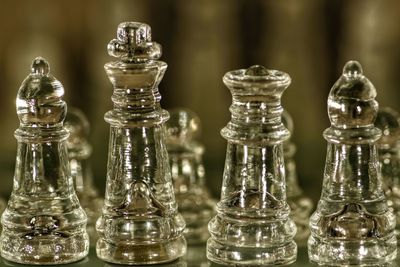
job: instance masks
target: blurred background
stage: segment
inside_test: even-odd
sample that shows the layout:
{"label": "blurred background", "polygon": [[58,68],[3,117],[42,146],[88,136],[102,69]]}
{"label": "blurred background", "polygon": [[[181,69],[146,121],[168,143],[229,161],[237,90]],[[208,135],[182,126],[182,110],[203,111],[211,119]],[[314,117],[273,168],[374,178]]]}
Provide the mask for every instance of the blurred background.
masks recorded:
{"label": "blurred background", "polygon": [[143,0],[92,0],[44,1],[0,0],[0,194],[7,198],[11,190],[17,145],[12,132],[19,126],[15,110],[15,98],[20,84],[29,73],[31,61],[37,56],[43,56],[50,62],[53,75],[61,81],[65,87],[67,104],[83,110],[91,122],[91,133],[90,140],[94,149],[92,163],[96,184],[100,191],[104,192],[109,132],[109,125],[104,122],[104,113],[112,108],[111,96],[112,87],[105,74],[103,64],[114,59],[108,56],[106,49],[109,40],[115,38],[117,25],[123,21],[141,21],[151,25],[153,40],[161,44],[163,48],[162,60],[167,62],[169,66],[160,87],[163,108],[186,107],[198,113],[202,121],[202,141],[206,147],[205,162],[208,184],[214,195],[219,196],[225,157],[226,142],[218,132],[229,120],[230,114],[228,110],[232,97],[222,82],[222,77],[227,71],[257,64],[287,72],[292,78],[292,83],[283,96],[283,106],[292,115],[295,125],[293,140],[297,146],[296,158],[300,183],[307,194],[317,201],[320,193],[326,150],[326,143],[322,136],[322,131],[329,126],[326,103],[329,90],[338,77],[345,62],[351,59],[360,60],[365,74],[377,88],[379,105],[400,109],[400,95],[398,85],[400,81],[400,2],[395,0],[322,1],[318,0]]}

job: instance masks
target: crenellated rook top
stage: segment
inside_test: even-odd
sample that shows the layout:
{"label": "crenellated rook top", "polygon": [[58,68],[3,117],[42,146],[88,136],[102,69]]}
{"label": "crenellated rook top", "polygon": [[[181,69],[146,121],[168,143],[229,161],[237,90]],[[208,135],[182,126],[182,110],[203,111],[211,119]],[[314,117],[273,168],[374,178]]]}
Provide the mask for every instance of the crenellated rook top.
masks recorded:
{"label": "crenellated rook top", "polygon": [[228,72],[223,76],[223,81],[232,93],[232,104],[230,108],[231,116],[231,120],[225,128],[221,132],[222,136],[232,142],[239,143],[245,140],[245,142],[256,146],[261,145],[280,143],[289,138],[290,134],[281,121],[281,115],[283,111],[281,104],[281,98],[283,93],[290,84],[291,80],[290,76],[286,73],[280,71],[267,69],[260,65],[254,65],[247,69],[241,69]]}

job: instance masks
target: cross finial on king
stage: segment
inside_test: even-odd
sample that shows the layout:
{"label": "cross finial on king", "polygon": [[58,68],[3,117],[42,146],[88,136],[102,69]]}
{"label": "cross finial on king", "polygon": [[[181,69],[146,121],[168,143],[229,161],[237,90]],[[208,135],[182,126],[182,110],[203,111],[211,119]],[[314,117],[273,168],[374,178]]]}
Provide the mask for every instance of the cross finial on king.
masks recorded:
{"label": "cross finial on king", "polygon": [[150,26],[144,23],[136,22],[123,22],[118,25],[117,34],[117,39],[111,40],[107,47],[109,55],[120,58],[124,61],[131,62],[135,62],[139,63],[157,59],[161,57],[161,46],[157,43],[151,41],[151,30]]}

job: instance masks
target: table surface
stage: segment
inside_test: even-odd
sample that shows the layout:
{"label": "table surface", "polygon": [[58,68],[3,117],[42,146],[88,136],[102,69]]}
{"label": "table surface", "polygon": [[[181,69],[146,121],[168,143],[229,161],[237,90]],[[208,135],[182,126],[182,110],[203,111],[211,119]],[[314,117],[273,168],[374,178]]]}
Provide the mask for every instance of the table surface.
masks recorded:
{"label": "table surface", "polygon": [[[158,265],[153,266],[160,267],[214,267],[223,266],[211,262],[207,260],[206,255],[205,245],[203,246],[189,246],[187,255],[185,257],[171,263]],[[120,267],[124,265],[119,265],[107,263],[97,258],[96,253],[94,248],[91,248],[88,257],[78,262],[70,264],[62,265],[60,266],[71,267],[116,267]],[[308,259],[307,253],[307,249],[304,247],[299,247],[297,261],[288,267],[317,267],[317,265],[310,263]],[[22,265],[2,260],[0,262],[0,266],[28,267],[30,265]],[[392,266],[400,266],[400,259],[398,259]]]}

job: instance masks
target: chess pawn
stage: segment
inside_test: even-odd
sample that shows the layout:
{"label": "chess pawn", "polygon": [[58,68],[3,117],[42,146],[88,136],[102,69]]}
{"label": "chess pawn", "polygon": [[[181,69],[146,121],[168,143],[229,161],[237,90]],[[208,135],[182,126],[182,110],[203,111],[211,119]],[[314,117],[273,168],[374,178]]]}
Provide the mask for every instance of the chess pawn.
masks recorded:
{"label": "chess pawn", "polygon": [[185,223],[182,217],[178,212],[170,170],[168,155],[165,143],[165,128],[164,123],[169,119],[169,113],[161,108],[158,86],[165,72],[167,66],[165,62],[157,60],[161,55],[161,45],[151,41],[150,27],[146,24],[135,22],[125,22],[118,25],[117,39],[112,40],[108,46],[109,54],[121,60],[105,64],[105,69],[109,79],[114,87],[112,99],[115,108],[105,114],[105,119],[111,126],[105,201],[102,214],[98,220],[96,226],[99,236],[96,248],[98,257],[107,262],[122,264],[155,264],[173,261],[186,253],[186,242],[183,234]]}
{"label": "chess pawn", "polygon": [[25,264],[45,265],[50,264],[63,264],[80,260],[88,254],[89,240],[86,231],[86,216],[76,196],[68,162],[67,146],[66,141],[69,135],[63,124],[67,110],[66,104],[63,100],[64,90],[63,85],[49,73],[49,66],[46,60],[42,58],[36,58],[32,64],[31,73],[24,81],[19,89],[16,104],[20,125],[15,134],[18,144],[13,190],[6,209],[2,216],[3,229],[0,242],[1,256],[9,261]]}
{"label": "chess pawn", "polygon": [[310,260],[321,265],[328,265],[333,263],[344,266],[353,265],[382,265],[396,258],[396,238],[394,230],[396,223],[394,215],[388,207],[381,184],[381,179],[376,142],[381,137],[381,131],[373,125],[378,111],[378,104],[375,100],[376,91],[373,85],[363,74],[360,64],[355,61],[348,61],[344,67],[342,75],[332,88],[328,98],[328,111],[331,127],[324,131],[324,137],[328,142],[328,146],[322,192],[321,197],[316,210],[310,219],[310,225],[311,235],[308,241],[308,252]]}
{"label": "chess pawn", "polygon": [[380,108],[375,122],[375,126],[382,130],[382,136],[377,143],[381,168],[383,186],[389,207],[392,208],[396,217],[396,235],[400,237],[400,114],[391,108],[385,107],[387,108]]}
{"label": "chess pawn", "polygon": [[194,140],[199,134],[200,128],[200,118],[193,112],[186,109],[175,109],[170,111],[170,118],[166,124],[167,132],[167,146],[175,192],[175,196],[178,203],[179,211],[182,215],[186,223],[185,234],[186,239],[189,244],[194,244],[205,243],[209,236],[207,226],[209,221],[214,214],[216,202],[212,198],[208,190],[205,185],[204,171],[204,167],[202,163],[202,158],[204,151],[204,147]]}
{"label": "chess pawn", "polygon": [[[295,239],[298,245],[304,245],[310,233],[309,228],[309,219],[313,206],[311,199],[304,195],[304,194],[298,183],[298,179],[296,169],[296,164],[293,157],[296,151],[296,145],[288,138],[283,144],[286,185],[286,189],[287,201],[291,210],[291,216],[295,223],[297,228]],[[285,109],[282,114],[282,122],[292,135],[293,133],[293,122],[292,118],[288,112]]]}
{"label": "chess pawn", "polygon": [[92,172],[88,160],[92,152],[92,148],[88,141],[89,129],[89,122],[83,113],[79,109],[69,107],[64,124],[70,135],[67,140],[67,144],[71,174],[75,187],[75,191],[82,206],[87,216],[87,229],[90,239],[90,245],[95,244],[97,238],[97,234],[95,229],[96,219],[100,216],[103,202],[93,184]]}
{"label": "chess pawn", "polygon": [[290,217],[290,209],[286,201],[286,188],[284,167],[283,142],[289,138],[290,134],[281,121],[281,116],[283,109],[281,105],[281,95],[290,83],[290,76],[282,71],[270,70],[257,65],[246,69],[235,70],[225,74],[223,81],[230,90],[233,97],[233,102],[230,108],[231,114],[231,120],[226,127],[222,129],[221,134],[228,142],[221,196],[221,200],[217,205],[217,215],[209,222],[209,229],[211,236],[207,244],[207,258],[217,263],[237,265],[263,265],[286,264],[296,261],[297,247],[293,239],[296,232],[296,225]]}

